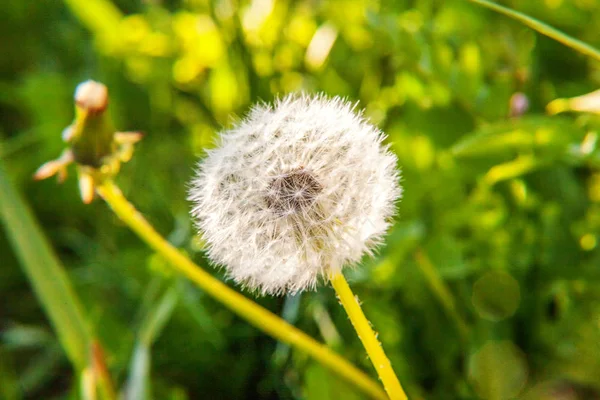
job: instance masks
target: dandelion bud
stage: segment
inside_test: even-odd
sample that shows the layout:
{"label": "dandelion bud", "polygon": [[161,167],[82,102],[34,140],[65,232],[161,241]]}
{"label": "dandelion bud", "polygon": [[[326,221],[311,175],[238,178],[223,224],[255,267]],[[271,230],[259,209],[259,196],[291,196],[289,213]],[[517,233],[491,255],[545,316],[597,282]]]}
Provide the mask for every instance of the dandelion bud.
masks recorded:
{"label": "dandelion bud", "polygon": [[38,169],[34,175],[35,179],[45,179],[53,175],[57,175],[61,183],[66,177],[68,165],[72,163],[77,164],[79,175],[79,187],[83,202],[89,204],[94,198],[96,188],[99,183],[118,174],[121,162],[126,162],[132,157],[134,144],[142,138],[142,134],[138,132],[115,132],[111,119],[108,114],[108,89],[104,84],[92,80],[88,80],[79,84],[76,89],[74,98],[76,111],[75,120],[71,125],[64,129],[61,136],[68,146],[58,159],[47,162]]}
{"label": "dandelion bud", "polygon": [[108,104],[108,92],[107,88],[104,84],[91,80],[87,80],[77,86],[75,94],[75,103],[81,108],[93,113],[98,113],[104,111]]}
{"label": "dandelion bud", "polygon": [[209,258],[226,269],[229,276],[246,287],[267,294],[293,293],[314,288],[318,280],[359,261],[364,254],[370,254],[380,244],[395,211],[395,202],[402,195],[395,157],[382,142],[386,136],[356,112],[351,104],[339,98],[288,96],[273,105],[256,106],[245,119],[232,129],[221,133],[216,147],[201,161],[189,192],[189,198],[193,203],[192,213],[205,242]]}

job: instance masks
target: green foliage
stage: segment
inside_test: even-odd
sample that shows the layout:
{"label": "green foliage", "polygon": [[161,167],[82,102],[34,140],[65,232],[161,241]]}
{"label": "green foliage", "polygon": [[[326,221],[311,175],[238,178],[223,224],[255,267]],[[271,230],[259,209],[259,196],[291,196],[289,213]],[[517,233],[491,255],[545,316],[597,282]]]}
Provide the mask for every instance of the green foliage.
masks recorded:
{"label": "green foliage", "polygon": [[[528,399],[550,398],[557,389],[572,391],[582,399],[600,396],[600,250],[600,153],[596,145],[599,115],[574,113],[547,115],[545,106],[557,98],[578,96],[599,88],[598,63],[509,19],[466,1],[412,0],[371,2],[366,0],[248,2],[189,0],[155,2],[71,0],[60,2],[9,2],[2,7],[0,75],[0,156],[59,257],[87,314],[87,322],[103,343],[110,372],[120,388],[162,399],[229,398],[353,398],[354,390],[305,357],[274,342],[189,285],[166,275],[160,261],[99,202],[82,205],[73,173],[63,186],[30,180],[38,165],[61,154],[60,131],[72,121],[72,93],[78,82],[92,78],[106,83],[111,95],[110,109],[119,130],[141,130],[146,134],[133,159],[122,168],[118,180],[125,193],[169,240],[206,264],[187,212],[186,185],[196,160],[211,144],[216,132],[247,111],[252,103],[296,90],[321,91],[358,101],[368,117],[385,131],[402,167],[405,192],[396,222],[379,254],[351,272],[348,277],[409,395],[431,399],[521,396]],[[0,398],[76,398],[78,382],[46,319],[19,262],[23,252],[12,246],[19,232],[3,220],[7,230],[0,232]],[[372,370],[362,348],[330,287],[292,299],[258,298],[258,302],[330,345],[367,371]],[[597,48],[600,5],[593,1],[502,2]],[[46,250],[30,240],[27,256],[38,257]],[[528,98],[528,110],[518,101]]]}
{"label": "green foliage", "polygon": [[92,338],[88,331],[82,312],[64,271],[53,254],[26,206],[12,187],[1,163],[0,165],[0,213],[3,223],[10,234],[9,238],[35,292],[46,310],[64,348],[71,361],[79,372],[88,365]]}

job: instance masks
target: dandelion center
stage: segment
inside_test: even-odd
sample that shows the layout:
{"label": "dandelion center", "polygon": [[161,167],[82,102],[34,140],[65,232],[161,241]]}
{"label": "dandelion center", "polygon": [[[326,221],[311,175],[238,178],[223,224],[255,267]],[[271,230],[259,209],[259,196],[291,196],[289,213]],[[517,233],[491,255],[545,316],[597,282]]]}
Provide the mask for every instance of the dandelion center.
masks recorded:
{"label": "dandelion center", "polygon": [[300,167],[274,178],[269,185],[265,199],[268,207],[275,213],[281,216],[305,213],[311,209],[323,188],[310,171]]}

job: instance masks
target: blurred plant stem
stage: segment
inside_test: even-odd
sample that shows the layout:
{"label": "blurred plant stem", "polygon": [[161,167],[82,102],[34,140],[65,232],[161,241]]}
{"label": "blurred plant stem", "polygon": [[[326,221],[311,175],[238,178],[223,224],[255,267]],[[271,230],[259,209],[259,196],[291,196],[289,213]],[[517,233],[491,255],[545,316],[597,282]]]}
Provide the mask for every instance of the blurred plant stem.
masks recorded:
{"label": "blurred plant stem", "polygon": [[137,335],[137,339],[133,355],[130,362],[129,375],[126,387],[125,400],[141,400],[151,398],[150,392],[151,346],[158,337],[171,316],[178,301],[179,295],[175,285],[172,285],[148,312],[141,324]]}
{"label": "blurred plant stem", "polygon": [[354,295],[343,274],[341,272],[331,276],[331,283],[343,307],[348,315],[353,326],[381,380],[387,393],[392,400],[405,400],[407,397],[397,377],[394,372],[391,364],[384,351],[382,346],[360,306],[358,298]]}
{"label": "blurred plant stem", "polygon": [[7,237],[11,242],[22,267],[51,323],[63,348],[78,374],[93,377],[92,382],[85,391],[95,398],[96,387],[95,383],[99,381],[102,398],[113,400],[116,396],[102,353],[100,344],[95,340],[89,330],[78,299],[63,268],[60,264],[24,201],[12,186],[0,159],[0,215],[7,231]]}
{"label": "blurred plant stem", "polygon": [[71,11],[95,36],[107,50],[113,51],[118,47],[121,38],[118,31],[119,24],[123,17],[121,12],[111,1],[103,0],[64,0],[64,2]]}
{"label": "blurred plant stem", "polygon": [[462,339],[466,340],[468,336],[469,330],[468,326],[460,315],[457,310],[456,303],[454,297],[439,275],[433,264],[425,252],[421,249],[417,249],[415,256],[417,264],[426,279],[427,283],[434,294],[438,299],[446,311],[448,315],[455,323],[458,331]]}
{"label": "blurred plant stem", "polygon": [[342,357],[269,311],[260,306],[229,287],[202,269],[164,239],[147,221],[124,196],[121,191],[111,179],[107,179],[96,187],[97,192],[108,204],[119,218],[131,228],[143,240],[153,249],[170,263],[174,269],[192,281],[200,288],[233,311],[254,326],[275,338],[291,345],[305,352],[330,369],[374,398],[386,399],[386,395],[377,383]]}
{"label": "blurred plant stem", "polygon": [[558,30],[527,15],[487,0],[467,0],[469,1],[509,17],[524,24],[540,33],[557,41],[581,53],[600,61],[600,51],[593,47],[577,39],[573,38]]}

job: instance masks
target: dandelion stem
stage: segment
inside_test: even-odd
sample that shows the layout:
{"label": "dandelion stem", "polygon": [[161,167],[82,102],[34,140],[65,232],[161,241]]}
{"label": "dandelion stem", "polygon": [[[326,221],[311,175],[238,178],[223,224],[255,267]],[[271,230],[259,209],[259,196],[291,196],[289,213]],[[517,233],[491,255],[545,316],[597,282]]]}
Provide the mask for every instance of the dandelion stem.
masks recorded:
{"label": "dandelion stem", "polygon": [[153,249],[168,261],[174,269],[192,281],[200,288],[257,328],[277,339],[305,352],[349,382],[355,385],[373,398],[385,399],[386,395],[377,383],[349,362],[328,348],[269,311],[235,291],[202,269],[164,239],[135,208],[124,196],[116,184],[110,180],[106,180],[97,187],[97,192],[108,204],[119,218],[125,223],[143,240]]}
{"label": "dandelion stem", "polygon": [[331,278],[332,285],[336,292],[358,335],[382,382],[391,400],[408,399],[398,379],[393,370],[390,362],[361,308],[357,299],[353,293],[342,273],[336,273]]}

